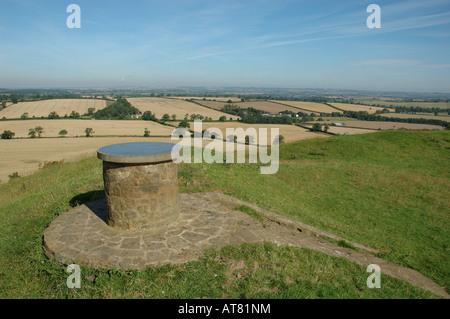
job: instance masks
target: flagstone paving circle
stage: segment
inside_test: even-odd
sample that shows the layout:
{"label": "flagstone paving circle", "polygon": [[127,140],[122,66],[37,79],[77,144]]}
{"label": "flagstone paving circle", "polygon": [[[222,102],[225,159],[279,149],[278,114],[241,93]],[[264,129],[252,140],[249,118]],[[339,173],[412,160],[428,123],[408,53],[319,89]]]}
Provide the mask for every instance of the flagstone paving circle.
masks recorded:
{"label": "flagstone paving circle", "polygon": [[[330,238],[337,242],[342,238],[288,218],[263,209],[257,206],[220,193],[193,193],[189,194],[179,194],[179,204],[180,210],[178,219],[164,230],[122,230],[111,227],[106,222],[106,205],[105,200],[94,201],[74,208],[56,218],[43,233],[45,256],[67,265],[72,263],[94,268],[115,269],[144,269],[150,266],[158,266],[166,264],[180,264],[190,262],[202,257],[205,250],[209,248],[260,242],[270,242],[280,245],[289,245],[312,249],[332,256],[344,258],[366,267],[371,264],[379,265],[383,274],[404,280],[445,298],[450,298],[444,289],[417,271],[398,265],[375,256],[376,250],[357,243],[351,242],[359,251],[336,245],[324,238]],[[248,206],[262,215],[264,220],[260,221],[236,209],[240,205]]]}

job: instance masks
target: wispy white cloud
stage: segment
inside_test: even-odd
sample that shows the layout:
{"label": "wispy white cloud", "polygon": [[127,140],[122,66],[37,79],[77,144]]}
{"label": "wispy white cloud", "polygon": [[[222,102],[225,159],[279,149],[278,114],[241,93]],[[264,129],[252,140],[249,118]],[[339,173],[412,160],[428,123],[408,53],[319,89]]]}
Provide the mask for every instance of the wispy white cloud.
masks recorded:
{"label": "wispy white cloud", "polygon": [[347,65],[355,67],[378,67],[391,68],[406,67],[410,67],[419,65],[424,62],[420,61],[422,60],[410,59],[370,59],[368,60],[354,61],[346,63]]}

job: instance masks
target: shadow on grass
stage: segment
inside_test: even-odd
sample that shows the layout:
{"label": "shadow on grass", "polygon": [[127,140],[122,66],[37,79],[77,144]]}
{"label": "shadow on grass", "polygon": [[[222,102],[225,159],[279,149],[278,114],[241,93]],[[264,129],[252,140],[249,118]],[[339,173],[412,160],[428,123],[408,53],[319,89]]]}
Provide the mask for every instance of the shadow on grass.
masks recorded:
{"label": "shadow on grass", "polygon": [[107,221],[107,209],[105,199],[105,195],[104,190],[98,190],[96,191],[91,191],[86,193],[80,194],[72,198],[69,202],[71,207],[75,207],[80,205],[84,205],[90,209],[95,215],[101,219],[106,223]]}
{"label": "shadow on grass", "polygon": [[86,204],[90,202],[105,198],[105,195],[104,190],[97,190],[95,191],[90,191],[86,193],[80,194],[72,198],[69,202],[69,203],[71,207],[75,207],[81,205]]}

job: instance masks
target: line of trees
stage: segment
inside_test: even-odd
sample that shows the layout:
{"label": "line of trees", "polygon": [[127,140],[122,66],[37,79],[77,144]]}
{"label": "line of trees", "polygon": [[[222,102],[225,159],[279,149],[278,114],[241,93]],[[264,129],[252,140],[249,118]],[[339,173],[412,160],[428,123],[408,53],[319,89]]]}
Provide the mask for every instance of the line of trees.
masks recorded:
{"label": "line of trees", "polygon": [[344,111],[343,116],[353,118],[364,121],[380,121],[399,122],[408,123],[423,124],[438,125],[448,127],[449,122],[441,120],[435,119],[413,118],[399,118],[382,116],[378,114],[370,114],[365,111],[357,111],[359,112],[351,111]]}
{"label": "line of trees", "polygon": [[[29,138],[37,138],[35,137],[41,138],[42,133],[43,134],[44,130],[41,126],[37,126],[28,130],[28,134]],[[5,130],[1,135],[0,133],[0,139],[12,139],[15,135],[15,133],[9,130]],[[95,133],[93,129],[94,128],[86,128],[84,131],[86,137],[93,137],[91,136]],[[67,129],[63,129],[57,134],[61,137],[65,137],[68,133]],[[150,132],[146,128],[145,130],[145,134],[147,134],[143,136],[149,136]]]}
{"label": "line of trees", "polygon": [[449,116],[450,114],[450,108],[445,109],[443,108],[438,108],[436,107],[430,108],[415,106],[408,107],[402,106],[396,106],[395,108],[395,112],[398,113],[430,113],[430,112],[435,114],[436,116],[437,114],[446,112]]}
{"label": "line of trees", "polygon": [[[77,119],[81,118],[81,117],[80,113],[73,110],[68,116],[67,114],[63,117],[66,118]],[[53,111],[48,114],[47,119],[58,119],[62,117],[55,111]],[[84,116],[91,116],[94,114],[95,108],[89,108],[87,113],[84,114]],[[24,120],[30,118],[28,112],[24,112],[20,117],[20,119]],[[40,118],[44,118],[43,116]],[[34,115],[33,118],[35,118]]]}

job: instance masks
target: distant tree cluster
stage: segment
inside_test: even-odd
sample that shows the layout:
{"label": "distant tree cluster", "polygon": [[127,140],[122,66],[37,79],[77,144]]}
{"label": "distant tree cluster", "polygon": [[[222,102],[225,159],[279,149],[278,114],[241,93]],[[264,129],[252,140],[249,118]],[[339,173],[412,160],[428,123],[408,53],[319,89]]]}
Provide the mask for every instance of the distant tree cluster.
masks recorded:
{"label": "distant tree cluster", "polygon": [[212,118],[210,117],[206,117],[200,114],[191,114],[189,117],[191,121],[198,120],[212,121]]}
{"label": "distant tree cluster", "polygon": [[0,133],[0,138],[3,139],[13,139],[11,138],[15,136],[15,133],[9,130],[5,130],[1,135]]}
{"label": "distant tree cluster", "polygon": [[86,137],[90,137],[95,133],[93,129],[91,128],[86,128],[84,132],[85,132]]}
{"label": "distant tree cluster", "polygon": [[293,118],[289,114],[285,114],[285,116],[277,116],[273,117],[264,115],[266,112],[250,107],[248,108],[242,108],[236,105],[231,104],[227,104],[220,110],[226,113],[235,115],[240,117],[242,122],[254,124],[258,123],[267,124],[293,124]]}
{"label": "distant tree cluster", "polygon": [[183,120],[179,123],[178,127],[183,128],[190,128],[190,125],[188,121],[187,120]]}
{"label": "distant tree cluster", "polygon": [[329,129],[329,126],[327,125],[323,126],[322,124],[318,123],[314,123],[314,124],[311,129],[312,131],[317,132],[323,132],[327,133]]}
{"label": "distant tree cluster", "polygon": [[90,109],[89,107],[87,113],[84,114],[87,116],[93,116],[95,111],[95,108],[91,107]]}
{"label": "distant tree cluster", "polygon": [[35,138],[36,136],[36,135],[40,138],[42,134],[44,131],[42,127],[41,126],[37,126],[34,128],[30,128],[28,134],[30,137],[31,138]]}
{"label": "distant tree cluster", "polygon": [[19,100],[19,97],[17,95],[13,94],[10,96],[10,99],[13,104],[17,104]]}
{"label": "distant tree cluster", "polygon": [[145,111],[142,116],[142,119],[148,121],[153,121],[158,122],[158,119],[156,118],[156,114],[155,114],[150,111]]}
{"label": "distant tree cluster", "polygon": [[52,113],[51,111],[47,117],[49,119],[58,119],[59,117],[59,116],[56,111],[52,111]]}
{"label": "distant tree cluster", "polygon": [[2,109],[6,108],[6,104],[9,98],[7,95],[4,94],[0,95],[1,110]]}
{"label": "distant tree cluster", "polygon": [[164,114],[161,120],[156,117],[156,114],[151,112],[152,111],[145,111],[142,116],[142,119],[146,121],[153,121],[158,123],[163,124],[167,121],[170,120],[170,116],[168,114]]}
{"label": "distant tree cluster", "polygon": [[94,117],[97,119],[107,119],[111,118],[118,119],[128,119],[133,116],[141,113],[138,109],[132,106],[130,102],[128,102],[124,97],[119,97],[114,103],[109,106],[94,113]]}
{"label": "distant tree cluster", "polygon": [[80,118],[80,114],[78,112],[74,111],[73,110],[69,116],[71,118],[78,119]]}

